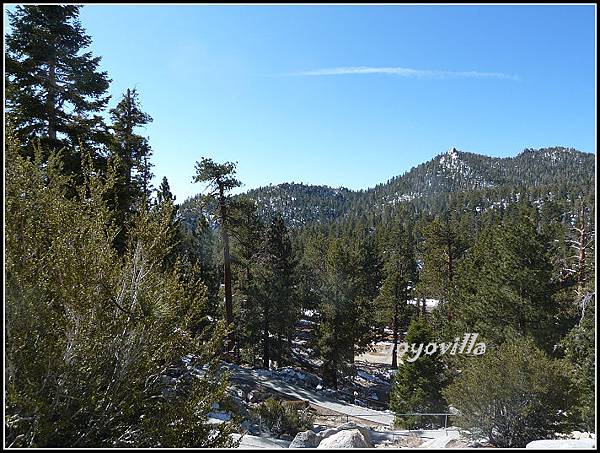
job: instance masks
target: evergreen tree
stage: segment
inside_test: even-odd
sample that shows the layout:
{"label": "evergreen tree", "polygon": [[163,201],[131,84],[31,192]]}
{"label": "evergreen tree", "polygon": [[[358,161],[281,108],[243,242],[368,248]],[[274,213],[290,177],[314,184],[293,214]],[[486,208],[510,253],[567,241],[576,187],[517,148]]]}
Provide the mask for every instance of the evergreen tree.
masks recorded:
{"label": "evergreen tree", "polygon": [[234,269],[234,277],[236,298],[235,311],[236,325],[238,326],[237,347],[242,360],[254,365],[257,357],[262,352],[261,344],[263,324],[262,317],[259,275],[260,267],[259,259],[266,227],[257,214],[255,204],[251,199],[240,198],[233,204],[231,209],[232,223],[231,234],[234,239],[232,247],[233,260],[236,265]]}
{"label": "evergreen tree", "polygon": [[[441,393],[445,384],[444,380],[443,365],[437,351],[430,354],[423,353],[419,358],[409,363],[406,358],[394,377],[392,389],[390,396],[390,408],[397,414],[428,413],[438,413],[447,411],[447,406]],[[406,338],[406,342],[410,345],[415,344],[417,348],[422,344],[425,352],[430,342],[434,341],[433,332],[423,317],[417,317],[410,324]],[[429,416],[396,415],[396,423],[412,428],[417,427],[424,428],[434,426],[436,419]]]}
{"label": "evergreen tree", "polygon": [[371,346],[380,334],[380,326],[375,320],[373,315],[377,312],[376,300],[381,285],[382,265],[379,251],[376,232],[364,224],[360,224],[355,227],[358,231],[354,240],[355,245],[356,265],[355,269],[356,277],[355,316],[355,326],[356,336],[354,348],[357,355]]}
{"label": "evergreen tree", "polygon": [[455,329],[448,333],[469,332],[477,332],[484,340],[494,344],[500,344],[509,339],[525,335],[532,335],[541,347],[551,350],[563,333],[556,330],[555,317],[558,311],[558,304],[553,297],[555,289],[552,283],[552,265],[548,258],[544,240],[537,233],[532,219],[524,219],[519,223],[509,222],[486,229],[479,237],[476,243],[467,253],[458,273],[456,290],[449,308],[454,316],[448,326]]}
{"label": "evergreen tree", "polygon": [[[222,302],[219,298],[219,292],[222,275],[220,268],[218,254],[218,238],[217,233],[211,225],[205,214],[199,206],[195,212],[194,217],[190,218],[190,207],[188,203],[176,207],[179,214],[177,240],[177,256],[180,260],[183,268],[182,273],[186,281],[193,281],[198,279],[206,285],[208,292],[208,301],[207,314],[214,319],[222,317]],[[188,210],[182,216],[181,209]]]}
{"label": "evergreen tree", "polygon": [[443,217],[437,218],[426,225],[423,230],[424,241],[421,245],[423,266],[420,277],[420,292],[426,294],[430,297],[439,299],[443,302],[448,302],[453,288],[458,262],[467,248],[467,243],[464,231],[462,231],[457,220],[445,214]]}
{"label": "evergreen tree", "polygon": [[171,191],[169,183],[166,175],[162,180],[161,184],[156,191],[156,201],[159,205],[167,201],[175,202],[176,198]]}
{"label": "evergreen tree", "polygon": [[233,352],[235,345],[235,332],[233,307],[231,261],[229,231],[231,226],[230,211],[232,200],[228,192],[233,189],[240,186],[241,182],[235,178],[235,164],[228,162],[221,164],[215,163],[211,158],[202,158],[200,162],[196,162],[196,175],[192,182],[208,182],[208,192],[204,197],[207,202],[211,204],[219,219],[223,249],[223,266],[225,297],[225,320],[231,330],[228,336],[228,351]]}
{"label": "evergreen tree", "polygon": [[322,369],[323,380],[337,390],[338,387],[338,372],[348,370],[348,365],[354,361],[354,348],[356,341],[356,321],[355,298],[357,291],[357,284],[353,268],[354,258],[350,251],[350,247],[339,238],[331,238],[329,243],[326,255],[322,259],[324,263],[324,272],[320,277],[318,290],[320,301],[318,319],[318,351],[323,362]]}
{"label": "evergreen tree", "polygon": [[99,113],[105,108],[109,98],[107,92],[110,81],[106,72],[99,71],[100,57],[95,57],[87,50],[91,43],[91,38],[86,34],[79,20],[79,5],[58,5],[20,6],[13,12],[8,12],[11,30],[6,36],[6,99],[7,119],[15,129],[15,134],[27,156],[33,157],[32,143],[38,140],[42,143],[43,159],[47,160],[49,150],[65,148],[63,155],[63,169],[68,174],[79,174],[81,170],[80,154],[75,148],[81,144],[88,150],[95,150],[94,159],[100,159],[99,151],[108,140],[107,130]]}
{"label": "evergreen tree", "polygon": [[180,259],[180,249],[179,244],[182,240],[182,230],[178,216],[178,207],[175,203],[175,197],[171,192],[169,183],[167,178],[164,176],[160,186],[156,193],[156,200],[151,209],[145,195],[142,200],[142,205],[147,205],[141,212],[150,212],[154,215],[164,215],[164,213],[168,213],[170,220],[165,234],[167,239],[168,251],[166,251],[163,263],[165,269],[172,269]]}
{"label": "evergreen tree", "polygon": [[[259,304],[262,316],[262,326],[263,366],[268,369],[272,357],[280,364],[285,361],[291,361],[291,342],[295,322],[298,317],[297,311],[298,307],[295,294],[295,284],[294,267],[291,243],[283,219],[279,216],[275,216],[266,230],[262,250],[258,255],[257,278],[257,289]],[[276,340],[274,343],[271,337]]]}
{"label": "evergreen tree", "polygon": [[377,307],[380,317],[385,318],[385,324],[392,329],[393,343],[391,368],[397,369],[397,349],[400,336],[409,323],[410,310],[408,303],[415,285],[416,275],[416,266],[415,255],[410,230],[399,222],[390,231],[384,252],[386,259],[384,270],[385,278],[379,295],[377,299]]}
{"label": "evergreen tree", "polygon": [[146,113],[141,110],[137,90],[127,89],[116,107],[110,110],[110,115],[112,123],[111,128],[113,132],[110,148],[110,158],[116,169],[117,177],[114,192],[114,200],[117,225],[123,226],[116,239],[117,249],[122,250],[126,241],[129,221],[134,213],[148,209],[151,195],[151,185],[150,181],[152,177],[150,159],[152,152],[148,139],[136,133],[138,128],[142,127],[151,122],[152,118]]}
{"label": "evergreen tree", "polygon": [[588,295],[589,299],[586,304],[586,309],[580,321],[567,335],[561,343],[561,347],[572,368],[572,379],[577,390],[577,402],[570,412],[578,429],[593,432],[595,425],[595,373],[596,369],[595,362],[596,355],[595,330],[595,295]]}

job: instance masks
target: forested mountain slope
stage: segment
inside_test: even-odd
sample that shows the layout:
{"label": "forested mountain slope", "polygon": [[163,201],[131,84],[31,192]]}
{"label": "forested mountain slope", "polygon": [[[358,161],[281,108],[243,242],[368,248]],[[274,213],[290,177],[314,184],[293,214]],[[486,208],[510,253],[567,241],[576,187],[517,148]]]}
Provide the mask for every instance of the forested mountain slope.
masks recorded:
{"label": "forested mountain slope", "polygon": [[[396,205],[409,202],[414,208],[435,214],[444,209],[448,205],[449,197],[460,196],[467,199],[462,201],[473,209],[483,210],[490,206],[504,205],[517,198],[526,190],[534,200],[551,199],[572,199],[586,194],[593,190],[595,155],[578,151],[572,148],[553,147],[538,149],[525,149],[515,157],[499,158],[461,151],[454,148],[386,182],[365,190],[355,191],[344,188],[335,188],[294,183],[272,185],[250,190],[243,194],[256,202],[259,215],[265,220],[275,213],[281,213],[289,227],[298,227],[313,223],[328,223],[339,219],[363,217],[371,218],[393,212]],[[184,203],[182,212],[186,212],[198,201],[194,197]]]}

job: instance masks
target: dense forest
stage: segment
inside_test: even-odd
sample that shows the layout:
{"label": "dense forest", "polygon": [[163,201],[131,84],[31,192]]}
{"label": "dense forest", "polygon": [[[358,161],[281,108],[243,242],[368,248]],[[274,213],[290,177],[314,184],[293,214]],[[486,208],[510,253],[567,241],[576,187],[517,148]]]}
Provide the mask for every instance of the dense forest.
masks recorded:
{"label": "dense forest", "polygon": [[[86,50],[92,42],[80,23],[78,6],[19,6],[9,14],[11,28],[6,37],[5,260],[5,415],[6,447],[229,447],[239,421],[208,424],[208,415],[215,404],[227,405],[228,378],[222,363],[266,369],[303,365],[293,336],[304,313],[313,313],[314,327],[306,348],[326,386],[335,392],[356,372],[355,357],[383,338],[393,342],[390,408],[398,414],[460,411],[456,422],[474,438],[486,437],[494,446],[515,447],[571,429],[595,430],[595,156],[569,148],[525,149],[513,158],[494,158],[452,149],[383,184],[361,191],[291,183],[240,192],[235,165],[201,156],[190,172],[201,194],[178,204],[166,178],[155,188],[150,140],[139,132],[153,117],[142,108],[143,94],[131,87],[118,99],[108,98],[109,74],[100,70],[101,58]],[[473,331],[488,347],[483,357],[431,354],[414,362],[398,363],[396,352],[399,342],[420,343],[451,341]],[[398,415],[398,425],[427,428],[430,419]],[[426,310],[426,299],[438,302],[434,310]]]}

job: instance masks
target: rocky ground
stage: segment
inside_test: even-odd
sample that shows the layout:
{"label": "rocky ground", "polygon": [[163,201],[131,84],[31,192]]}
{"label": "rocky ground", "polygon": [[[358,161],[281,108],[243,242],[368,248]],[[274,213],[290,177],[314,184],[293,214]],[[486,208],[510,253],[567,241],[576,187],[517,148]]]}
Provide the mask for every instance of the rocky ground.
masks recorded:
{"label": "rocky ground", "polygon": [[[375,344],[373,350],[356,357],[353,374],[342,377],[338,390],[327,388],[318,374],[320,363],[313,356],[309,348],[313,322],[309,312],[299,323],[296,337],[293,341],[295,360],[294,365],[268,370],[227,363],[222,366],[231,375],[226,407],[214,406],[209,419],[214,423],[220,423],[236,418],[240,423],[242,432],[234,437],[240,440],[240,448],[460,448],[485,446],[485,442],[475,444],[462,437],[457,428],[415,431],[397,430],[393,428],[394,414],[388,409],[391,378],[393,374],[390,366],[391,358],[391,342],[383,341]],[[296,405],[312,415],[312,429],[299,432],[296,436],[282,435],[277,437],[268,432],[254,413],[258,405],[270,398]],[[596,440],[581,434],[556,441],[544,441],[543,448],[553,448],[557,441],[570,447],[586,448]],[[535,442],[527,448],[538,448]]]}

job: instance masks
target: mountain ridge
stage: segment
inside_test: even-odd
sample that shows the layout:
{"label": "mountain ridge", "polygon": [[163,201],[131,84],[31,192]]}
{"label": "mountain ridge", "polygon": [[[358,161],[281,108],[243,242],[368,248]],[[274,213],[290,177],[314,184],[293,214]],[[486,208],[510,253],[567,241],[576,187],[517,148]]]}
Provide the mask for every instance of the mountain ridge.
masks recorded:
{"label": "mountain ridge", "polygon": [[327,223],[352,215],[373,215],[402,203],[413,203],[421,209],[438,210],[446,202],[449,195],[468,192],[478,194],[492,204],[504,201],[508,193],[515,190],[534,189],[541,193],[547,188],[549,192],[571,190],[575,187],[593,186],[595,162],[595,154],[582,152],[574,148],[554,147],[536,149],[526,148],[515,156],[495,157],[451,148],[393,178],[366,189],[353,190],[348,188],[300,183],[284,183],[259,187],[239,194],[255,201],[258,213],[263,218],[268,218],[278,211],[289,226],[302,226],[312,222]]}
{"label": "mountain ridge", "polygon": [[564,153],[571,154],[575,153],[579,155],[590,156],[595,156],[595,153],[584,152],[570,147],[554,146],[556,147],[532,148],[526,148],[514,156],[506,156],[500,157],[477,153],[469,151],[463,151],[451,146],[449,150],[438,154],[429,160],[416,165],[405,171],[389,179],[385,182],[382,182],[370,187],[358,189],[353,189],[343,186],[336,186],[325,184],[314,184],[306,182],[285,182],[265,185],[253,188],[239,194],[246,194],[250,192],[266,189],[273,187],[286,186],[304,186],[335,190],[342,190],[357,193],[368,191],[373,189],[378,186],[389,183],[391,181],[401,177],[415,169],[432,161],[440,159],[454,151],[459,154],[475,156],[492,160],[514,160],[524,155],[532,154],[543,155],[539,157],[548,157],[548,150],[559,150]]}

